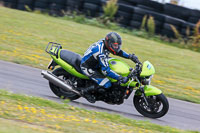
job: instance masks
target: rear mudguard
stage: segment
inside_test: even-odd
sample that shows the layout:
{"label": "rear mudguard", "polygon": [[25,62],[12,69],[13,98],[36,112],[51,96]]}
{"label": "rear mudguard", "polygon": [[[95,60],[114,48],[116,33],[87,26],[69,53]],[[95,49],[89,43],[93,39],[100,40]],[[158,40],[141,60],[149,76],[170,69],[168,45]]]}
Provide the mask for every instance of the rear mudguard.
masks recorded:
{"label": "rear mudguard", "polygon": [[[146,96],[152,96],[161,94],[163,92],[161,90],[151,85],[145,85],[144,87],[144,91]],[[137,91],[136,89],[135,95],[141,95],[141,91],[138,89]]]}
{"label": "rear mudguard", "polygon": [[50,50],[52,53],[57,53],[57,56],[53,54],[50,54],[50,55],[55,62],[59,65],[65,70],[71,74],[82,79],[90,79],[88,77],[82,74],[77,71],[76,70],[76,69],[66,62],[60,58],[60,51],[62,50],[54,47]]}

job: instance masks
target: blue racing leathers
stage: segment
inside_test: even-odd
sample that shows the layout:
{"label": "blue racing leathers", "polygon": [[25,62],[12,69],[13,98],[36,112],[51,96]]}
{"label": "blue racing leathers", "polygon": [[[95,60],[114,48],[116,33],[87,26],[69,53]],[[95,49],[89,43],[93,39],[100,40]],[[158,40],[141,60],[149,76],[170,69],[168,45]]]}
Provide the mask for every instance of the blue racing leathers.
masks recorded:
{"label": "blue racing leathers", "polygon": [[[91,45],[85,53],[81,61],[81,65],[80,65],[82,72],[86,75],[91,79],[95,81],[100,86],[104,86],[102,87],[107,88],[111,87],[111,83],[109,79],[104,76],[106,76],[110,77],[114,79],[119,80],[120,76],[121,75],[119,75],[110,69],[108,62],[108,57],[110,53],[107,49],[104,43],[104,40],[101,40]],[[129,58],[129,54],[121,50],[115,55],[117,55],[128,59]]]}

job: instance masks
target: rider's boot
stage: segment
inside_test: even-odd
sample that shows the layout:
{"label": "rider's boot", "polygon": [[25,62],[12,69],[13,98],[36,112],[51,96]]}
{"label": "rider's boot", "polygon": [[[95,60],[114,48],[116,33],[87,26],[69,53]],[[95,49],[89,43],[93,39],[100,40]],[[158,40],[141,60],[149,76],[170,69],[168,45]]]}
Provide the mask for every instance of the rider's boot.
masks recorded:
{"label": "rider's boot", "polygon": [[99,87],[98,85],[92,85],[88,87],[79,88],[81,91],[81,93],[89,102],[94,103],[95,103],[96,100],[94,96],[90,94],[92,93],[90,92],[97,91]]}

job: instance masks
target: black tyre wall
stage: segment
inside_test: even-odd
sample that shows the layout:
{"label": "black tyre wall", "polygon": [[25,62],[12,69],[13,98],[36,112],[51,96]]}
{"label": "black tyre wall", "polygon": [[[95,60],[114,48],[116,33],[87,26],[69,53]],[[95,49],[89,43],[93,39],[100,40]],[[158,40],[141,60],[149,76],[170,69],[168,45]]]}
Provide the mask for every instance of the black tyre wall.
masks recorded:
{"label": "black tyre wall", "polygon": [[54,3],[58,5],[64,5],[62,6],[66,5],[67,0],[49,0],[50,5],[52,3]]}
{"label": "black tyre wall", "polygon": [[66,4],[67,0],[49,0],[49,15],[54,16],[64,16],[64,11],[66,7]]}
{"label": "black tyre wall", "polygon": [[131,0],[125,0],[127,1],[123,0],[118,0],[118,4],[133,5],[137,5],[135,3],[130,1]]}
{"label": "black tyre wall", "polygon": [[161,21],[156,21],[155,19],[154,23],[155,21],[155,32],[159,34],[159,32],[160,34],[163,27],[163,23],[159,22]]}
{"label": "black tyre wall", "polygon": [[195,17],[200,18],[200,11],[198,10],[192,9],[194,10],[190,10],[190,15],[191,17]]}
{"label": "black tyre wall", "polygon": [[35,8],[48,9],[49,7],[49,3],[48,2],[44,2],[41,0],[37,0],[36,2],[35,0],[34,6],[34,10]]}
{"label": "black tyre wall", "polygon": [[136,14],[137,13],[133,14],[132,19],[132,20],[142,22],[144,15]]}
{"label": "black tyre wall", "polygon": [[136,6],[140,1],[141,0],[129,0],[130,5],[132,5]]}
{"label": "black tyre wall", "polygon": [[155,20],[162,22],[166,21],[165,20],[165,15],[152,11],[147,10],[136,7],[135,9],[134,7],[134,11],[133,18],[135,14],[138,15],[142,16],[143,17],[145,16],[143,15],[152,16],[153,16]]}
{"label": "black tyre wall", "polygon": [[138,5],[136,6],[142,9],[144,9],[150,11],[157,11],[152,8],[147,6],[142,5]]}
{"label": "black tyre wall", "polygon": [[154,1],[150,0],[139,0],[138,4],[141,5],[145,6],[144,9],[146,7],[147,9],[147,7],[151,9],[152,10],[156,11],[160,13],[162,13],[164,8],[164,4]]}
{"label": "black tyre wall", "polygon": [[1,0],[4,2],[13,3],[17,3],[17,0]]}
{"label": "black tyre wall", "polygon": [[12,8],[16,8],[17,7],[17,3],[9,2],[3,2],[3,5],[6,7]]}
{"label": "black tyre wall", "polygon": [[195,28],[195,24],[187,22],[183,22],[185,23],[182,23],[182,28],[191,27],[189,28],[193,29]]}
{"label": "black tyre wall", "polygon": [[22,10],[24,10],[25,12],[26,8],[25,6],[27,5],[18,3],[17,5],[17,9]]}
{"label": "black tyre wall", "polygon": [[116,15],[116,21],[121,24],[128,26],[130,25],[130,21],[132,17],[132,14],[126,12],[120,11],[118,11]]}
{"label": "black tyre wall", "polygon": [[176,37],[173,35],[175,35],[173,30],[172,29],[170,25],[173,25],[179,33],[180,35],[182,33],[181,28],[182,28],[182,24],[186,21],[184,21],[180,19],[169,16],[166,15],[165,18],[165,22],[163,26],[163,29],[161,34],[164,35],[168,36],[169,37]]}
{"label": "black tyre wall", "polygon": [[101,4],[101,0],[84,0],[84,3],[89,3],[93,4],[98,5],[100,6]]}
{"label": "black tyre wall", "polygon": [[149,11],[148,14],[149,16],[153,16],[155,20],[160,21],[158,22],[164,23],[165,21],[165,15],[155,12],[151,11]]}
{"label": "black tyre wall", "polygon": [[170,38],[174,38],[175,37],[174,32],[170,30],[162,29],[161,31],[161,35],[164,36],[166,36]]}
{"label": "black tyre wall", "polygon": [[[163,26],[163,24],[165,20],[165,15],[152,11],[150,11],[143,9],[136,7],[138,8],[133,8],[135,9],[134,12],[133,16],[132,17],[133,22],[131,22],[134,28],[135,27],[137,28],[138,26],[135,26],[135,24],[136,23],[136,25],[139,25],[138,22],[143,23],[142,22],[142,21],[145,15],[147,16],[147,19],[145,23],[145,29],[148,29],[147,24],[147,22],[150,16],[152,16],[154,18],[155,26],[156,33],[160,33]],[[136,22],[134,21],[138,21]]]}
{"label": "black tyre wall", "polygon": [[118,4],[119,8],[117,9],[120,11],[126,12],[132,14],[134,12],[134,8],[135,6],[128,5],[124,4]]}
{"label": "black tyre wall", "polygon": [[187,29],[188,30],[187,28],[183,28],[181,30],[181,34],[184,36],[186,36],[190,35],[189,36],[193,35],[193,32],[195,32],[191,29],[189,29],[189,33],[190,34],[186,33],[187,31],[188,33]]}
{"label": "black tyre wall", "polygon": [[175,25],[181,27],[182,25],[185,21],[184,21],[180,19],[169,16],[165,16],[165,23],[167,23]]}
{"label": "black tyre wall", "polygon": [[197,17],[191,17],[193,16],[189,17],[188,22],[196,24],[199,20],[200,22],[200,16],[199,18]]}
{"label": "black tyre wall", "polygon": [[99,7],[97,4],[88,3],[84,3],[84,8],[83,9],[84,13],[88,16],[92,16],[93,17],[97,16],[97,14]]}
{"label": "black tyre wall", "polygon": [[[173,31],[171,27],[172,24],[166,23],[164,23],[163,28],[170,31]],[[179,27],[175,25],[173,25],[177,30]]]}
{"label": "black tyre wall", "polygon": [[4,2],[17,3],[17,0],[0,0]]}
{"label": "black tyre wall", "polygon": [[84,0],[67,0],[66,3],[67,7],[66,8],[67,11],[82,11],[83,9]]}
{"label": "black tyre wall", "polygon": [[[173,31],[171,26],[169,26],[173,24],[165,23],[164,23],[162,31],[161,30],[161,35],[164,35],[168,37],[173,38],[175,37],[174,31]],[[180,30],[178,26],[174,25],[173,25],[177,30],[179,30],[180,33]]]}
{"label": "black tyre wall", "polygon": [[54,3],[50,3],[49,8],[49,15],[54,16],[64,16],[64,11],[66,6],[64,5],[62,5]]}
{"label": "black tyre wall", "polygon": [[141,26],[141,22],[132,20],[131,22],[130,20],[130,24],[131,28],[135,29],[139,29]]}
{"label": "black tyre wall", "polygon": [[178,18],[185,20],[188,20],[190,14],[190,10],[187,8],[171,4],[168,3],[164,5],[164,12],[165,14],[173,17]]}
{"label": "black tyre wall", "polygon": [[107,0],[101,0],[101,3],[99,7],[99,13],[103,14],[104,10],[103,12],[103,6],[106,5]]}
{"label": "black tyre wall", "polygon": [[18,0],[18,3],[22,4],[31,5],[33,4],[33,0]]}
{"label": "black tyre wall", "polygon": [[143,15],[148,14],[149,11],[138,7],[135,7],[134,9],[134,13],[137,14]]}
{"label": "black tyre wall", "polygon": [[18,0],[17,5],[17,9],[22,10],[27,10],[25,6],[27,6],[31,9],[33,9],[33,5],[34,1],[32,0]]}

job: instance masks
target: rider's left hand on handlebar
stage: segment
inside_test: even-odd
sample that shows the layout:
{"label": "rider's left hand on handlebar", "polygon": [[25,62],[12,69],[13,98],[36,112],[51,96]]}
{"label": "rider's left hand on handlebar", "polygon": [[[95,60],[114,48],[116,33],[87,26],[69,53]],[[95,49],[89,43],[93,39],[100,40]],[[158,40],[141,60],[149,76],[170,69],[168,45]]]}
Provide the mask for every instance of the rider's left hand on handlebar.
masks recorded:
{"label": "rider's left hand on handlebar", "polygon": [[120,76],[118,82],[123,83],[127,83],[129,79],[128,77],[124,77]]}

